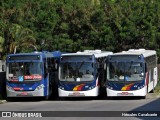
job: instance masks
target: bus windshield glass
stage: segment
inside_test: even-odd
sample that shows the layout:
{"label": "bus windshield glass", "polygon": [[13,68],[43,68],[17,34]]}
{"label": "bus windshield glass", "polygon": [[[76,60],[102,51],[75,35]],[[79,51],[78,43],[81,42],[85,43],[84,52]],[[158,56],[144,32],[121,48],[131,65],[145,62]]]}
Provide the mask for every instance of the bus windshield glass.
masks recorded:
{"label": "bus windshield glass", "polygon": [[93,81],[94,79],[94,68],[93,63],[89,62],[64,62],[66,63],[61,63],[60,70],[60,81],[76,82],[81,81]]}
{"label": "bus windshield glass", "polygon": [[16,77],[23,76],[40,75],[41,77],[42,73],[42,63],[38,62],[14,62],[12,63],[8,63],[9,69],[8,68],[9,72],[8,70],[9,75],[16,78]]}
{"label": "bus windshield glass", "polygon": [[107,77],[109,81],[139,81],[143,79],[144,77],[144,71],[143,64],[139,62],[110,62],[107,70],[108,72]]}

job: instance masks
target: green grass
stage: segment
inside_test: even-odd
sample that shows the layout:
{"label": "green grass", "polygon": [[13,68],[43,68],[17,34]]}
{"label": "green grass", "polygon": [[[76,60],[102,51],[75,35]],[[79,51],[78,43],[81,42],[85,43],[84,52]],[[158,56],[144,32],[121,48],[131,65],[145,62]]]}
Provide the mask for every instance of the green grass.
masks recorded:
{"label": "green grass", "polygon": [[154,92],[156,93],[160,93],[160,80],[159,80],[155,88]]}

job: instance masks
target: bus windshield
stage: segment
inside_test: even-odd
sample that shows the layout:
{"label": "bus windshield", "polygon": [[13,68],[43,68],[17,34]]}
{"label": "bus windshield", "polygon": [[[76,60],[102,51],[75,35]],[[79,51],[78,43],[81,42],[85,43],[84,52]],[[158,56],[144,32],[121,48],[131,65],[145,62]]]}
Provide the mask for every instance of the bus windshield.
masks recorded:
{"label": "bus windshield", "polygon": [[61,63],[60,68],[60,81],[67,81],[71,82],[74,81],[72,82],[76,81],[74,82],[83,81],[93,81],[94,79],[94,70],[93,63],[89,62],[64,62],[66,63]]}
{"label": "bus windshield", "polygon": [[11,76],[15,77],[29,75],[42,75],[42,63],[38,62],[15,62],[11,63],[8,63],[9,69],[8,68],[9,72],[8,70],[9,75],[13,75]]}
{"label": "bus windshield", "polygon": [[107,70],[108,71],[107,78],[110,81],[139,81],[143,79],[144,75],[144,69],[142,63],[138,62],[110,62]]}

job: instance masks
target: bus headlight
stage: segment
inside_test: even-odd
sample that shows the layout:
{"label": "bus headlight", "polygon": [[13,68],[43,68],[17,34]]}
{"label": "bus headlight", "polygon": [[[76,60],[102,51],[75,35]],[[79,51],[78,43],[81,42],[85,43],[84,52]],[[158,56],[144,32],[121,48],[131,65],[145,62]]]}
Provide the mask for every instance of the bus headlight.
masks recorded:
{"label": "bus headlight", "polygon": [[91,87],[92,89],[95,88],[95,85]]}
{"label": "bus headlight", "polygon": [[37,86],[35,90],[39,90],[43,88],[45,86],[42,84],[38,86]]}
{"label": "bus headlight", "polygon": [[64,89],[64,87],[60,86],[59,85],[59,89],[65,90]]}
{"label": "bus headlight", "polygon": [[106,88],[113,90],[113,87],[109,86]]}
{"label": "bus headlight", "polygon": [[8,90],[13,91],[13,88],[7,85],[8,86],[6,86]]}
{"label": "bus headlight", "polygon": [[145,86],[143,85],[142,85],[137,88],[138,90],[143,88]]}
{"label": "bus headlight", "polygon": [[141,86],[138,86],[137,90],[138,88],[138,90],[143,88],[145,86],[143,85],[139,85]]}

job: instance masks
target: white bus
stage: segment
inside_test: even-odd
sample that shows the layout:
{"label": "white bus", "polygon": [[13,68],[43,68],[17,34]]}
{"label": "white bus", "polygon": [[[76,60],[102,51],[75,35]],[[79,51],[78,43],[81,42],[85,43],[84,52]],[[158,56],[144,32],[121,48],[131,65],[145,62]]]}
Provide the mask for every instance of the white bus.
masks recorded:
{"label": "white bus", "polygon": [[148,92],[153,92],[155,87],[157,84],[158,79],[157,62],[157,58],[156,51],[152,50],[138,49],[129,49],[131,50],[119,52],[109,56],[108,58],[107,65],[107,79],[106,86],[107,96],[142,96],[144,99]]}
{"label": "white bus", "polygon": [[107,56],[113,54],[112,52],[103,51],[99,50],[85,50],[84,52],[70,53],[66,54],[62,54],[59,69],[59,78],[58,89],[59,97],[86,97],[84,96],[92,97],[90,96],[94,97],[98,96],[104,93],[99,93],[102,91],[102,87],[106,88],[105,87],[105,77],[104,66]]}

